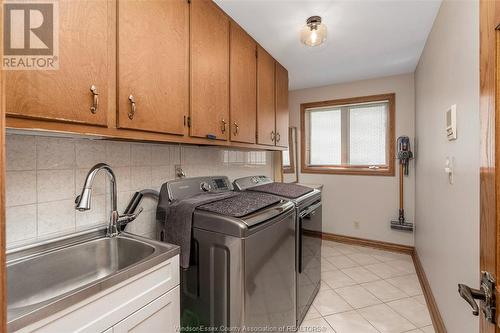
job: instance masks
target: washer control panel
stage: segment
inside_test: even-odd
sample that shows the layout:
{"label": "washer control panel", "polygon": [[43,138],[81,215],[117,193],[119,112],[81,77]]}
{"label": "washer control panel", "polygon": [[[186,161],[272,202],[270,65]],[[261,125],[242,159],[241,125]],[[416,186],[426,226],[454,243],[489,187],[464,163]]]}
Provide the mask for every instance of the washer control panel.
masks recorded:
{"label": "washer control panel", "polygon": [[234,183],[234,187],[238,190],[246,190],[246,189],[260,185],[271,183],[273,182],[273,180],[266,176],[260,175],[256,176],[252,176],[240,178],[235,180]]}
{"label": "washer control panel", "polygon": [[214,176],[212,177],[203,177],[185,178],[167,182],[166,184],[170,200],[177,200],[203,193],[212,192],[224,192],[233,190],[232,184],[226,176]]}
{"label": "washer control panel", "polygon": [[203,181],[200,185],[200,187],[203,192],[215,192],[226,191],[231,190],[230,186],[230,182],[228,181],[226,177],[222,177],[218,178],[215,177],[209,180],[205,181]]}
{"label": "washer control panel", "polygon": [[212,186],[208,183],[206,182],[202,182],[200,185],[201,190],[205,192],[210,192],[212,190]]}

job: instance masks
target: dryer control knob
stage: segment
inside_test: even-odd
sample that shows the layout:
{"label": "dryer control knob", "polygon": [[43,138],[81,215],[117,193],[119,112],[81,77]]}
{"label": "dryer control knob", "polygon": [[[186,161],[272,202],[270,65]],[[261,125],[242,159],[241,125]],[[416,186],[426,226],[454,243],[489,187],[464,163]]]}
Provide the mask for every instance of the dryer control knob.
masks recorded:
{"label": "dryer control knob", "polygon": [[202,182],[200,186],[203,191],[206,192],[212,191],[211,190],[212,188],[210,184],[206,182]]}

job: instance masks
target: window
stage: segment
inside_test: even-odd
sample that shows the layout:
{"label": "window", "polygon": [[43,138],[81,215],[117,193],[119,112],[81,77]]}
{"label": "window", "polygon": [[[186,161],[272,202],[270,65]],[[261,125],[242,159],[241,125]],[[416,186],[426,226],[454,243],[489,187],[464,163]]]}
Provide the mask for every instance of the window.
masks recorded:
{"label": "window", "polygon": [[301,109],[302,133],[302,173],[327,173],[377,175],[394,176],[394,142],[395,94],[387,94],[385,95],[369,96],[302,104]]}

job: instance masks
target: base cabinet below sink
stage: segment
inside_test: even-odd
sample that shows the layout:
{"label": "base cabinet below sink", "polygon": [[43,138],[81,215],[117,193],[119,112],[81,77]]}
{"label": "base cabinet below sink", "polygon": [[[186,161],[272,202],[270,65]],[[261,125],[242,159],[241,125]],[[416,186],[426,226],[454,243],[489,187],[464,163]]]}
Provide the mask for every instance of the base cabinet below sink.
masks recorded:
{"label": "base cabinet below sink", "polygon": [[180,323],[179,324],[180,310],[180,304],[179,300],[180,296],[180,288],[177,287],[134,313],[109,329],[104,332],[107,333],[142,333],[163,332],[168,333],[178,331]]}
{"label": "base cabinet below sink", "polygon": [[169,333],[176,332],[180,325],[180,298],[179,255],[146,271],[131,277],[115,286],[111,286],[103,291],[48,317],[23,328],[15,332],[58,333],[78,332],[83,333],[126,333],[130,332],[137,333]]}

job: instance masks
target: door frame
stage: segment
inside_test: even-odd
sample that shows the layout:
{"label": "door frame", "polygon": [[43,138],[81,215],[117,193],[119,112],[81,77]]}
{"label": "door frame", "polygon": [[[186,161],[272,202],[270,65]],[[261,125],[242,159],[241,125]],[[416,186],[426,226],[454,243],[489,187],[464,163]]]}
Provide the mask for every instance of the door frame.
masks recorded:
{"label": "door frame", "polygon": [[[487,0],[480,0],[480,121],[481,125],[480,194],[480,271],[488,271],[498,278],[500,276],[497,262],[498,244],[498,232],[500,201],[500,196],[495,195],[500,187],[500,169],[495,168],[500,159],[500,145],[496,144],[500,131],[500,117],[495,117],[500,103],[497,105],[497,96],[500,92],[500,84],[496,81],[499,79],[498,72],[500,63],[497,59],[497,52],[500,47],[500,31],[496,29],[500,23],[500,2]],[[480,319],[480,333],[500,333],[500,328],[496,325],[489,323],[481,312]],[[497,285],[495,292],[498,300],[499,290]],[[497,309],[496,322],[499,323]]]}
{"label": "door frame", "polygon": [[[7,301],[6,274],[5,255],[6,251],[6,245],[5,232],[6,228],[5,223],[5,179],[6,181],[5,172],[5,101],[4,94],[5,90],[3,70],[0,67],[0,332],[6,332],[7,313],[7,309],[6,305]],[[0,0],[0,23],[3,27],[3,0]],[[0,54],[3,54],[3,34],[0,34]]]}

